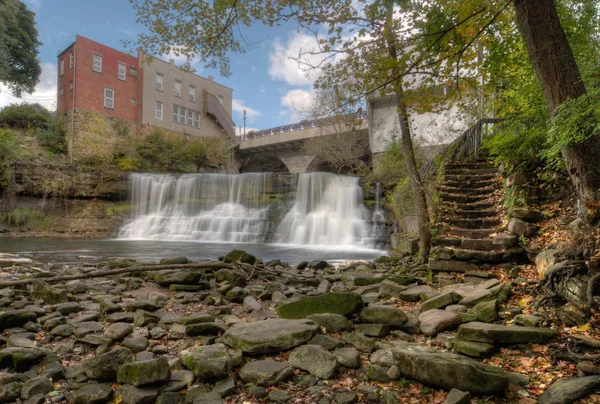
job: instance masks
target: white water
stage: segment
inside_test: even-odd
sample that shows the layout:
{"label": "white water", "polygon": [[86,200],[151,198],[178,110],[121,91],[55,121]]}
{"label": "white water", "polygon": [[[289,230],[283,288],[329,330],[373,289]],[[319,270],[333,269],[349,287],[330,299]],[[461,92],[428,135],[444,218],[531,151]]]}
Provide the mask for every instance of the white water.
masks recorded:
{"label": "white water", "polygon": [[337,246],[372,247],[368,222],[368,213],[363,204],[363,193],[356,177],[338,176],[330,173],[318,172],[300,174],[297,187],[296,200],[291,210],[287,213],[277,229],[278,242],[288,244],[319,246]]}
{"label": "white water", "polygon": [[252,173],[239,175],[211,174],[197,174],[180,176],[147,174],[131,174],[129,179],[131,190],[131,203],[135,213],[133,219],[122,227],[119,233],[119,238],[144,240],[163,240],[254,243],[263,241],[267,217],[267,207],[263,200],[270,177],[266,174]]}
{"label": "white water", "polygon": [[375,244],[373,230],[368,222],[370,216],[363,204],[363,192],[356,177],[339,176],[328,173],[312,173],[300,174],[296,188],[296,200],[281,221],[268,215],[269,208],[266,191],[270,186],[271,173],[250,173],[237,175],[213,174],[193,174],[180,176],[151,174],[130,174],[131,200],[134,216],[130,221],[123,225],[119,233],[119,238],[133,240],[154,240],[241,243],[261,243],[270,238],[269,230],[279,223],[272,240],[279,244],[326,248],[336,247],[347,248],[373,248]]}

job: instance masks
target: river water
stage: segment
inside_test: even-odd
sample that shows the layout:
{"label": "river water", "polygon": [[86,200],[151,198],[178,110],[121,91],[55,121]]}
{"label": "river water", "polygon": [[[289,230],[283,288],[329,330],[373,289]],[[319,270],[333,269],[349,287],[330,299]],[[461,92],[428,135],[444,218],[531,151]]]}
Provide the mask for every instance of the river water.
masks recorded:
{"label": "river water", "polygon": [[41,238],[19,239],[6,238],[0,240],[0,253],[16,253],[21,256],[39,260],[64,263],[69,262],[95,261],[103,258],[120,256],[134,258],[142,262],[156,261],[166,257],[185,256],[193,260],[215,260],[233,249],[242,249],[261,258],[265,261],[277,258],[284,262],[294,265],[302,261],[309,261],[322,259],[331,262],[338,262],[346,260],[373,260],[387,253],[381,250],[354,247],[346,248],[310,247],[278,244],[228,243],[217,243],[174,241],[144,240],[130,240],[114,239],[110,240],[68,239],[47,239]]}

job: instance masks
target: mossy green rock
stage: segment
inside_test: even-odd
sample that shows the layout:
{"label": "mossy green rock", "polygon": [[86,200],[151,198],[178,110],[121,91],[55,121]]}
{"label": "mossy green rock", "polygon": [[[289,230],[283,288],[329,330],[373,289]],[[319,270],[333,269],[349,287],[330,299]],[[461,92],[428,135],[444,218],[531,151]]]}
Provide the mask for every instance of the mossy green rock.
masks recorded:
{"label": "mossy green rock", "polygon": [[0,386],[0,403],[14,403],[20,396],[21,388],[22,384],[17,381],[9,383]]}
{"label": "mossy green rock", "polygon": [[245,353],[254,354],[276,352],[286,350],[302,344],[308,341],[317,333],[319,326],[314,321],[306,320],[270,319],[251,323],[239,323],[232,326],[227,330],[221,338],[221,342],[233,348],[240,349]]}
{"label": "mossy green rock", "polygon": [[329,293],[323,295],[307,297],[303,299],[278,306],[277,310],[279,317],[287,319],[303,319],[312,314],[327,313],[338,314],[348,316],[358,312],[363,308],[363,302],[361,296],[355,293]]}
{"label": "mossy green rock", "polygon": [[191,262],[187,257],[180,256],[182,257],[178,257],[164,258],[160,260],[160,264],[163,265],[170,265],[187,264]]}
{"label": "mossy green rock", "polygon": [[19,327],[30,321],[34,321],[37,319],[37,315],[33,312],[28,310],[21,309],[17,310],[6,311],[0,312],[0,330],[15,327]]}
{"label": "mossy green rock", "polygon": [[550,328],[531,327],[515,326],[507,326],[496,324],[490,324],[479,322],[471,322],[460,326],[458,330],[457,338],[469,341],[481,342],[489,344],[529,344],[531,343],[544,344],[555,338],[558,334]]}
{"label": "mossy green rock", "polygon": [[231,285],[236,286],[242,287],[246,285],[246,278],[240,274],[232,270],[228,269],[221,269],[215,273],[215,280],[220,282],[225,281],[229,282]]}
{"label": "mossy green rock", "polygon": [[158,357],[160,358],[150,360],[125,363],[119,368],[117,378],[118,382],[124,384],[130,384],[137,387],[138,386],[149,385],[159,383],[165,383],[170,379],[171,373],[168,361],[165,357]]}
{"label": "mossy green rock", "polygon": [[361,310],[359,317],[360,317],[361,322],[377,324],[387,324],[391,326],[403,326],[408,320],[406,314],[394,306],[372,305]]}
{"label": "mossy green rock", "polygon": [[498,308],[499,310],[498,300],[494,299],[495,300],[485,301],[479,303],[469,310],[467,314],[473,315],[477,321],[488,323],[495,321],[498,317]]}
{"label": "mossy green rock", "polygon": [[42,361],[50,351],[37,348],[12,347],[0,350],[0,368],[9,368],[21,372],[28,370],[32,366]]}
{"label": "mossy green rock", "polygon": [[62,289],[56,288],[52,286],[46,282],[41,280],[34,280],[30,287],[29,293],[32,299],[36,300],[40,299],[44,301],[45,304],[49,305],[68,302],[68,298],[66,290]]}
{"label": "mossy green rock", "polygon": [[183,285],[198,285],[201,280],[204,273],[203,271],[193,270],[174,270],[172,271],[163,271],[154,273],[153,279],[160,285],[167,287],[172,284]]}
{"label": "mossy green rock", "polygon": [[131,349],[120,347],[116,349],[96,356],[89,359],[83,363],[83,368],[85,373],[89,378],[94,379],[112,381],[116,380],[119,368],[124,364],[133,361],[133,355]]}
{"label": "mossy green rock", "polygon": [[231,356],[226,346],[222,344],[213,344],[215,345],[199,346],[192,347],[179,353],[179,356],[185,367],[193,373],[199,380],[207,380],[218,379],[226,377],[230,369]]}
{"label": "mossy green rock", "polygon": [[242,250],[233,250],[224,257],[223,261],[229,263],[233,262],[237,262],[246,263],[252,265],[256,262],[256,257]]}
{"label": "mossy green rock", "polygon": [[461,354],[472,357],[479,358],[486,358],[492,355],[496,351],[496,347],[494,345],[478,342],[460,340],[455,338],[452,343],[453,348],[455,352]]}
{"label": "mossy green rock", "polygon": [[455,292],[451,291],[449,292],[443,293],[421,303],[421,312],[433,309],[441,309],[449,305],[459,302],[462,298],[462,296]]}
{"label": "mossy green rock", "polygon": [[393,349],[393,356],[395,364],[403,376],[409,379],[415,380],[427,385],[435,386],[449,390],[455,388],[477,394],[486,395],[502,395],[508,386],[508,379],[506,374],[501,368],[483,364],[474,360],[457,354],[442,352],[417,344],[406,343]]}

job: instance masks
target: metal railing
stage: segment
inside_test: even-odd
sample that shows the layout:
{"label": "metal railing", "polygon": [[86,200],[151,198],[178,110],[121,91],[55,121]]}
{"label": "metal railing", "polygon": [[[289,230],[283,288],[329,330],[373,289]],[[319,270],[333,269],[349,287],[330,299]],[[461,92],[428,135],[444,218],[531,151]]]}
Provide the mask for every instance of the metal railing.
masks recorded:
{"label": "metal railing", "polygon": [[367,112],[362,110],[356,113],[355,113],[330,117],[311,120],[306,120],[296,123],[272,128],[256,131],[252,131],[241,137],[245,140],[268,136],[276,135],[312,128],[327,126],[335,124],[341,121],[346,121],[350,122],[358,120],[362,120],[367,118]]}
{"label": "metal railing", "polygon": [[[501,118],[483,118],[478,121],[452,142],[445,147],[438,155],[443,158],[455,160],[466,159],[472,157],[478,158],[484,134],[484,126],[501,122]],[[422,182],[426,181],[438,170],[439,158],[432,158],[426,165],[422,166],[419,172]]]}

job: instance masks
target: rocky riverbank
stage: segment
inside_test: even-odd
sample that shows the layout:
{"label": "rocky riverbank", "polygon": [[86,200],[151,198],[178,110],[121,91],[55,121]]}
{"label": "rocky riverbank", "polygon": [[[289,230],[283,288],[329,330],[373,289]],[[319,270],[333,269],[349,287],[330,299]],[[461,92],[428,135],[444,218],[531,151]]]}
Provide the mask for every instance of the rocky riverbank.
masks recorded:
{"label": "rocky riverbank", "polygon": [[0,327],[2,331],[0,402],[149,403],[243,403],[264,402],[295,403],[467,403],[471,402],[524,403],[568,403],[587,396],[585,403],[600,399],[592,392],[600,387],[599,367],[594,364],[595,356],[577,354],[590,358],[577,366],[554,355],[565,350],[567,341],[578,341],[578,346],[598,351],[600,344],[586,329],[564,329],[532,313],[521,288],[524,279],[511,279],[501,267],[496,273],[429,278],[425,267],[406,259],[385,257],[373,263],[357,263],[336,269],[323,261],[303,263],[294,268],[276,260],[265,263],[243,252],[232,252],[219,263],[191,263],[185,258],[165,259],[157,266],[142,265],[128,258],[113,258],[94,263],[55,265],[7,255],[0,257],[2,269]]}

